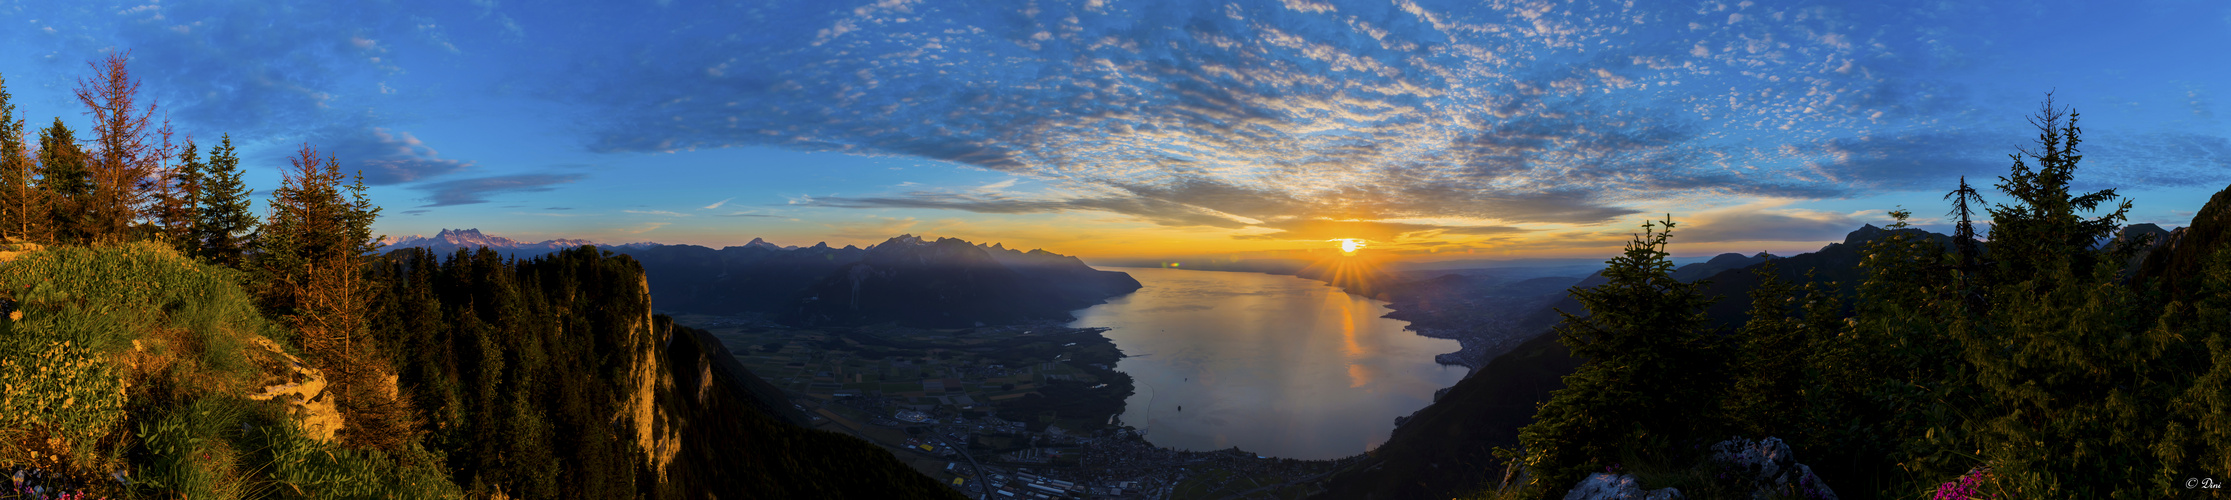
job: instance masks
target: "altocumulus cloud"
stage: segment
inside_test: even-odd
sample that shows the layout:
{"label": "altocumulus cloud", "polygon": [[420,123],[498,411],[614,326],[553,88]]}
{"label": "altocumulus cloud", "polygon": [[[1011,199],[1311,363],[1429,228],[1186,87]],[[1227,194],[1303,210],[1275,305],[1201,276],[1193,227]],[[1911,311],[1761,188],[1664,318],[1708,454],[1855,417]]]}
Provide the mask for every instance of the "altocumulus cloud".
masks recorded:
{"label": "altocumulus cloud", "polygon": [[1940,47],[1977,45],[1981,35],[1946,28],[1946,20],[1989,14],[1979,6],[1924,13],[1905,2],[1784,1],[1684,3],[1592,1],[1486,3],[1452,0],[1380,2],[1034,2],[961,6],[887,0],[835,9],[813,4],[677,7],[657,13],[665,30],[640,46],[566,47],[580,55],[568,68],[597,67],[607,79],[549,89],[552,97],[598,104],[612,119],[595,129],[592,150],[665,151],[747,145],[933,158],[1037,177],[1089,196],[1029,201],[986,194],[924,193],[820,201],[832,206],[945,208],[994,213],[1095,210],[1129,214],[1162,224],[1228,226],[1283,221],[1466,217],[1492,221],[1591,224],[1634,213],[1631,202],[1665,196],[1831,197],[1933,186],[1951,175],[1996,169],[2004,147],[1965,131],[1990,122],[1955,111],[1972,105],[1938,76],[1963,67],[1962,55]]}

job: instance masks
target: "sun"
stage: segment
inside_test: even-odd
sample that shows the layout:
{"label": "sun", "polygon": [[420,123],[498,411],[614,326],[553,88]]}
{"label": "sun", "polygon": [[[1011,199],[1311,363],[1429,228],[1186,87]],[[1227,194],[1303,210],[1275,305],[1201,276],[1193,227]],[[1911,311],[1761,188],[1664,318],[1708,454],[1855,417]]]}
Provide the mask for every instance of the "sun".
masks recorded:
{"label": "sun", "polygon": [[1338,243],[1343,252],[1351,254],[1366,246],[1364,240],[1352,238],[1344,238],[1331,240]]}

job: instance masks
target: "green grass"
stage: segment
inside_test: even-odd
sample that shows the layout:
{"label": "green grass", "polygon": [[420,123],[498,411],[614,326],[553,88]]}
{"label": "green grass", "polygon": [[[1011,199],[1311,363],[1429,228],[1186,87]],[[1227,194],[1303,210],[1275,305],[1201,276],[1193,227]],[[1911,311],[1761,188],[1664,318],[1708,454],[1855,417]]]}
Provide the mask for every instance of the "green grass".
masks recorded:
{"label": "green grass", "polygon": [[[291,333],[260,314],[236,270],[194,262],[159,244],[137,243],[122,246],[49,248],[0,263],[0,296],[21,302],[21,321],[0,321],[0,400],[0,462],[23,463],[78,476],[88,484],[112,485],[108,471],[127,470],[133,483],[124,496],[147,498],[442,498],[461,496],[440,467],[442,460],[414,444],[397,456],[350,449],[304,437],[278,401],[250,401],[241,394],[262,374],[250,355],[249,337],[261,334],[291,352]],[[36,452],[43,460],[26,460]]]}

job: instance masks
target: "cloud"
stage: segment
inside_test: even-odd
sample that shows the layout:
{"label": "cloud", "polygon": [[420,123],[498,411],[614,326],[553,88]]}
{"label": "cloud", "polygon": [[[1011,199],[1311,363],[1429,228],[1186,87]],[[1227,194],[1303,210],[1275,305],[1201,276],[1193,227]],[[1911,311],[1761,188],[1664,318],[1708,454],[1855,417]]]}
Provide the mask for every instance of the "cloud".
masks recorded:
{"label": "cloud", "polygon": [[863,222],[824,224],[837,236],[845,238],[879,240],[899,235],[920,222],[913,218],[895,218],[875,216],[867,216]]}
{"label": "cloud", "polygon": [[706,206],[699,208],[703,210],[709,210],[716,209],[734,199],[734,197],[724,199]]}
{"label": "cloud", "polygon": [[[1935,20],[1890,6],[1754,11],[1730,26],[1729,13],[1650,3],[1582,2],[1569,8],[1479,6],[1464,2],[1330,3],[1298,0],[1255,4],[1178,4],[1110,11],[1044,4],[1043,15],[1016,17],[996,9],[823,11],[804,7],[769,7],[751,14],[784,22],[728,43],[688,34],[713,29],[707,12],[673,11],[674,35],[653,37],[642,48],[591,48],[573,55],[614,79],[547,89],[548,97],[593,104],[613,119],[593,126],[593,151],[656,151],[755,146],[936,159],[1018,174],[1063,189],[1105,194],[1046,203],[954,195],[875,197],[850,203],[1034,211],[1101,203],[1158,222],[1230,224],[1200,217],[1371,219],[1464,217],[1490,224],[1525,222],[1597,224],[1631,213],[1630,201],[1671,196],[1851,196],[1863,189],[1930,189],[1946,172],[1971,170],[2000,156],[1953,131],[1974,119],[1935,110],[1971,107],[1936,75],[1957,56],[1916,40],[1971,41],[1933,28]],[[1860,175],[1896,179],[1854,185]],[[1853,32],[1861,21],[1880,31]]]}
{"label": "cloud", "polygon": [[439,154],[410,133],[377,127],[345,125],[330,127],[313,134],[306,141],[323,154],[329,154],[339,161],[343,172],[362,171],[367,185],[388,185],[420,181],[460,171],[473,166],[471,162],[441,158]]}
{"label": "cloud", "polygon": [[691,215],[689,214],[659,210],[621,210],[625,213],[643,215],[654,215],[674,217],[686,217]]}
{"label": "cloud", "polygon": [[847,208],[917,208],[959,210],[978,213],[1009,214],[1053,213],[1067,211],[1103,211],[1133,216],[1164,226],[1205,226],[1235,229],[1247,227],[1248,223],[1208,210],[1179,203],[1134,196],[1108,196],[1061,199],[1023,199],[1004,196],[929,192],[914,192],[898,196],[849,198],[845,197],[812,198],[796,204],[811,206]]}
{"label": "cloud", "polygon": [[1701,212],[1675,220],[1680,224],[1675,231],[1675,241],[1692,243],[1767,241],[1793,241],[1798,242],[1839,241],[1848,233],[1873,220],[1866,214],[1842,214],[1801,209],[1779,208],[1792,202],[1786,199],[1762,201],[1739,206]]}
{"label": "cloud", "polygon": [[[1360,238],[1390,242],[1409,235],[1489,235],[1525,232],[1510,226],[1469,226],[1278,216],[1268,214],[1308,211],[1294,200],[1277,198],[1275,194],[1204,185],[1191,189],[1168,191],[1148,191],[1128,195],[1064,198],[1018,198],[1006,196],[921,191],[893,197],[826,197],[812,199],[808,206],[848,208],[919,208],[960,210],[979,213],[1008,214],[1050,213],[1072,211],[1098,211],[1132,216],[1161,225],[1182,227],[1199,226],[1233,229],[1265,228],[1276,232],[1237,236],[1244,239],[1319,240],[1337,238]],[[1252,214],[1275,220],[1258,220],[1241,214]]]}
{"label": "cloud", "polygon": [[1297,219],[1293,220],[1268,222],[1257,227],[1277,229],[1275,233],[1233,236],[1240,239],[1310,240],[1315,241],[1350,238],[1356,238],[1379,242],[1395,242],[1411,235],[1427,237],[1450,234],[1473,235],[1488,235],[1522,233],[1527,230],[1505,226],[1451,226],[1371,221],[1349,221],[1322,219]]}
{"label": "cloud", "polygon": [[1012,187],[1018,182],[1019,178],[1010,178],[1005,180],[980,186],[977,188],[979,191],[994,192]]}
{"label": "cloud", "polygon": [[434,207],[486,203],[488,197],[502,193],[533,192],[550,192],[556,185],[571,183],[585,177],[580,174],[518,174],[453,180],[418,184],[410,187],[428,193],[431,203],[422,207]]}

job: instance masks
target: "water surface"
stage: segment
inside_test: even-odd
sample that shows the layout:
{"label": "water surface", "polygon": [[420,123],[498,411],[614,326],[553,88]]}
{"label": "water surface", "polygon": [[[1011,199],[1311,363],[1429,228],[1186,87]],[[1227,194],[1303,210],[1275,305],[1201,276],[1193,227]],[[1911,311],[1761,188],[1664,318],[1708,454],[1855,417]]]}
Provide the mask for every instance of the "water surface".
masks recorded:
{"label": "water surface", "polygon": [[1323,460],[1362,453],[1385,441],[1397,418],[1430,404],[1433,392],[1461,380],[1466,368],[1434,364],[1433,355],[1458,350],[1457,341],[1422,337],[1404,330],[1405,322],[1378,317],[1388,312],[1384,302],[1357,297],[1316,281],[1277,275],[1147,268],[1121,268],[1145,285],[1138,292],[1077,312],[1076,327],[1113,327],[1105,334],[1128,355],[1116,368],[1135,377],[1136,393],[1128,400],[1121,420],[1144,431],[1152,444],[1189,450],[1240,449],[1277,457]]}

